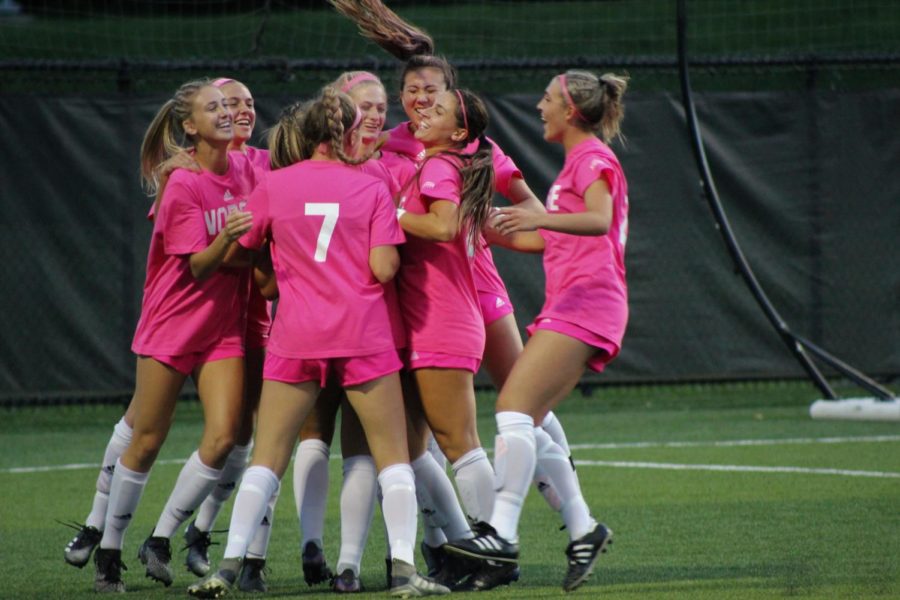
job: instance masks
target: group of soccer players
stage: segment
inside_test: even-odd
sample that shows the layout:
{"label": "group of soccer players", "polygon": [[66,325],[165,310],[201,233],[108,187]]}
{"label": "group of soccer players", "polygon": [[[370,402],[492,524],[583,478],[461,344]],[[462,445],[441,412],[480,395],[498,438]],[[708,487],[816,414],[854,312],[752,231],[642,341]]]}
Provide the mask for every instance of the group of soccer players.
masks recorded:
{"label": "group of soccer players", "polygon": [[[627,185],[620,164],[607,143],[619,135],[626,78],[571,70],[552,78],[537,106],[547,142],[562,144],[566,163],[541,204],[511,159],[485,134],[489,112],[479,96],[457,86],[454,68],[435,53],[432,40],[375,0],[331,2],[374,41],[402,60],[400,99],[408,120],[384,132],[389,93],[374,73],[345,72],[311,100],[286,107],[268,136],[268,151],[248,146],[257,117],[248,87],[230,78],[186,82],[161,108],[146,132],[141,151],[142,176],[156,198],[149,215],[153,225],[142,308],[132,348],[137,356],[135,395],[107,445],[90,514],[64,552],[67,563],[83,568],[94,554],[96,592],[123,592],[122,541],[172,421],[176,400],[187,377],[194,377],[205,417],[199,446],[184,466],[154,529],[138,550],[148,577],[172,585],[171,538],[185,523],[186,567],[201,579],[187,590],[194,597],[219,598],[229,590],[266,591],[263,569],[281,477],[294,457],[293,480],[300,526],[304,577],[310,585],[329,581],[336,593],[360,592],[360,564],[376,499],[380,501],[386,531],[388,588],[393,596],[409,597],[491,589],[518,580],[518,523],[526,494],[533,482],[561,517],[570,536],[563,589],[574,590],[587,579],[613,532],[592,517],[578,483],[564,431],[551,410],[575,387],[585,368],[599,371],[618,354],[628,316],[624,255],[628,229]],[[490,255],[490,243],[545,256],[546,300],[522,344],[509,296]],[[341,549],[334,574],[326,563],[323,544],[329,450],[338,408],[342,409]],[[483,364],[499,390],[496,411],[497,434],[492,465],[477,435],[473,377]],[[211,569],[208,552],[214,519],[238,484],[223,559]],[[415,571],[418,512],[423,514],[422,552],[428,576]],[[512,203],[500,209],[491,205],[495,191]]]}

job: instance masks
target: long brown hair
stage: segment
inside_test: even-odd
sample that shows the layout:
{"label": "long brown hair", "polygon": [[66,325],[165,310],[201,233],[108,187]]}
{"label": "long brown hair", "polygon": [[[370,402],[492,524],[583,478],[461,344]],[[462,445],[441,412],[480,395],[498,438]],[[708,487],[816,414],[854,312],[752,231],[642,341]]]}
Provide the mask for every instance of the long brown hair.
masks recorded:
{"label": "long brown hair", "polygon": [[452,89],[456,84],[456,71],[448,61],[442,57],[435,55],[435,45],[431,36],[421,29],[404,20],[378,0],[328,0],[340,13],[356,23],[361,35],[371,40],[392,55],[405,62],[400,73],[400,85],[402,90],[404,80],[407,73],[424,68],[434,68],[442,72],[447,88]]}
{"label": "long brown hair", "polygon": [[[457,127],[466,129],[468,133],[466,139],[458,145],[457,149],[444,150],[429,157],[425,160],[444,159],[451,163],[459,170],[462,180],[460,195],[460,223],[468,226],[467,241],[473,248],[477,248],[477,243],[490,214],[494,188],[493,148],[484,135],[489,122],[487,107],[481,99],[470,91],[457,88],[454,92],[458,105],[454,113]],[[459,151],[477,140],[478,145],[474,152],[469,154]],[[448,159],[454,156],[457,160]]]}
{"label": "long brown hair", "polygon": [[201,89],[213,85],[209,79],[199,79],[184,83],[180,86],[171,99],[167,100],[159,110],[144,135],[140,153],[141,174],[145,189],[151,195],[155,195],[159,184],[159,178],[156,168],[167,159],[184,150],[184,140],[189,137],[183,129],[183,122],[191,117],[194,98]]}

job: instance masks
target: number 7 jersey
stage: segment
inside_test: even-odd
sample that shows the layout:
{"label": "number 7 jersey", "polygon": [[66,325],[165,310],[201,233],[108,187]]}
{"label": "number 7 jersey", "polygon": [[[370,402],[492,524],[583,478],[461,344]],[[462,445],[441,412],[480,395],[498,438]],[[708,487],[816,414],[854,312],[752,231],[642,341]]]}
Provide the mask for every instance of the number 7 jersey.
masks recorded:
{"label": "number 7 jersey", "polygon": [[380,179],[338,162],[308,160],[269,173],[251,196],[246,208],[253,213],[253,228],[238,241],[243,247],[257,249],[270,238],[273,265],[279,290],[279,303],[268,346],[272,353],[285,358],[324,358],[362,356],[390,350],[395,347],[382,285],[375,278],[369,266],[369,250],[375,246],[402,244],[404,237],[397,223],[395,208],[387,188]]}

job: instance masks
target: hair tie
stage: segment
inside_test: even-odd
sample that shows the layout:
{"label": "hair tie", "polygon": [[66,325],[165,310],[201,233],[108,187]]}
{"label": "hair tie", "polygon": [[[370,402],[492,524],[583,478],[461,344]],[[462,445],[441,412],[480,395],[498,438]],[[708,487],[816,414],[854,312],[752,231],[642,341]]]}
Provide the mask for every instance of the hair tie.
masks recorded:
{"label": "hair tie", "polygon": [[565,74],[560,74],[558,77],[563,95],[566,103],[572,107],[574,112],[575,116],[588,123],[589,122],[582,114],[573,100],[567,87],[567,79]]}
{"label": "hair tie", "polygon": [[460,106],[463,118],[464,128],[469,131],[466,108],[462,93],[457,89],[455,92],[457,96]]}
{"label": "hair tie", "polygon": [[368,72],[361,72],[353,77],[343,84],[341,86],[341,91],[346,93],[358,84],[368,81],[376,82],[380,84],[380,80],[374,75]]}
{"label": "hair tie", "polygon": [[236,81],[230,78],[219,78],[215,80],[214,80],[211,85],[217,88],[220,88],[226,84],[232,82]]}

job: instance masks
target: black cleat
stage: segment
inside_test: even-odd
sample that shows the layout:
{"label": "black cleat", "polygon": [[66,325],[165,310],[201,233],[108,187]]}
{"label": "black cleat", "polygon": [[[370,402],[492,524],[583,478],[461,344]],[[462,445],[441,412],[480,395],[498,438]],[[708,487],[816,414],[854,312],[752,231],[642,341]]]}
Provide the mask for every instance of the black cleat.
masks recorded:
{"label": "black cleat", "polygon": [[323,550],[312,540],[307,542],[302,551],[302,566],[305,582],[310,586],[330,581],[333,577],[333,574],[327,565]]}
{"label": "black cleat", "polygon": [[163,537],[155,537],[151,536],[146,539],[140,548],[138,554],[138,558],[142,564],[146,565],[146,577],[161,582],[168,588],[173,582],[173,574],[170,566],[171,556],[171,550],[169,538]]}
{"label": "black cleat", "polygon": [[94,588],[95,592],[104,593],[124,593],[126,589],[121,577],[121,572],[128,569],[121,560],[121,551],[116,549],[107,549],[99,548],[94,555],[94,559],[96,570]]}
{"label": "black cleat", "polygon": [[92,553],[99,544],[102,538],[102,532],[91,526],[62,523],[79,531],[76,535],[67,545],[64,551],[65,561],[69,564],[78,568],[83,568],[89,561]]}
{"label": "black cleat", "polygon": [[510,542],[499,536],[494,528],[486,524],[479,526],[480,534],[473,538],[464,540],[458,540],[445,544],[444,547],[448,552],[485,561],[489,560],[510,563],[517,563],[519,555],[519,547],[517,543]]}
{"label": "black cleat", "polygon": [[447,559],[447,554],[442,546],[436,547],[429,546],[423,541],[420,545],[420,550],[427,568],[427,575],[432,578],[439,572]]}
{"label": "black cleat", "polygon": [[508,585],[519,580],[520,575],[519,566],[515,563],[504,563],[492,561],[487,561],[482,563],[481,567],[466,579],[453,588],[453,591],[486,591],[504,585]]}
{"label": "black cleat", "polygon": [[567,592],[574,591],[589,578],[601,553],[606,552],[607,546],[612,543],[613,532],[601,523],[597,523],[592,531],[569,544],[565,551],[568,558],[568,569],[563,582],[563,589]]}
{"label": "black cleat", "polygon": [[208,548],[213,545],[210,532],[201,531],[195,527],[194,522],[191,522],[186,529],[184,536],[186,553],[185,564],[188,570],[198,577],[202,577],[208,574],[210,567]]}
{"label": "black cleat", "polygon": [[267,590],[266,578],[265,576],[268,571],[266,567],[266,560],[263,558],[245,558],[243,562],[237,584],[240,591],[245,592],[254,592],[265,593]]}
{"label": "black cleat", "polygon": [[187,591],[190,596],[199,598],[216,599],[224,597],[234,585],[242,568],[242,560],[237,558],[232,559],[223,559],[219,565],[219,569],[198,582],[189,586]]}
{"label": "black cleat", "polygon": [[334,578],[332,585],[332,590],[337,593],[358,593],[362,591],[361,581],[358,575],[350,568],[345,568],[339,575]]}

